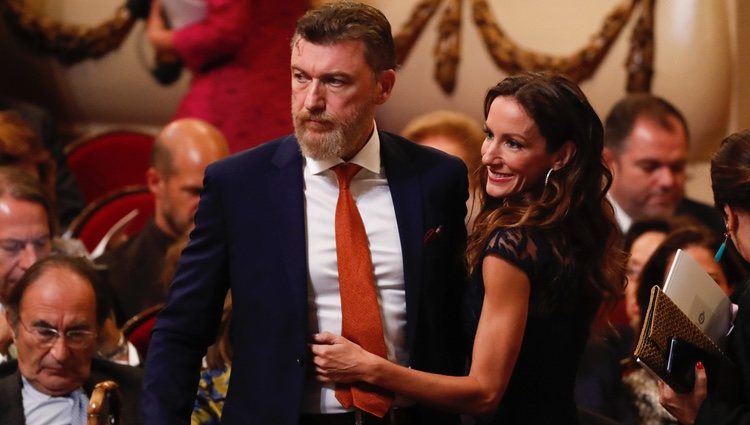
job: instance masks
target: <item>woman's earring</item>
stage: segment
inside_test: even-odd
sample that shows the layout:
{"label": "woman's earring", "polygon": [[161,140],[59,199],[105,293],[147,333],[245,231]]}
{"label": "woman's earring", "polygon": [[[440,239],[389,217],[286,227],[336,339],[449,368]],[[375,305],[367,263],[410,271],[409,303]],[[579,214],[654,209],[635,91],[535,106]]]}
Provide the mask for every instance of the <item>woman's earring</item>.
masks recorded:
{"label": "woman's earring", "polygon": [[729,237],[728,230],[724,235],[724,240],[718,249],[715,255],[715,261],[718,262],[720,261],[725,251],[726,247],[727,241]]}
{"label": "woman's earring", "polygon": [[553,171],[553,168],[550,168],[546,175],[544,183],[545,187],[547,185],[550,177]]}

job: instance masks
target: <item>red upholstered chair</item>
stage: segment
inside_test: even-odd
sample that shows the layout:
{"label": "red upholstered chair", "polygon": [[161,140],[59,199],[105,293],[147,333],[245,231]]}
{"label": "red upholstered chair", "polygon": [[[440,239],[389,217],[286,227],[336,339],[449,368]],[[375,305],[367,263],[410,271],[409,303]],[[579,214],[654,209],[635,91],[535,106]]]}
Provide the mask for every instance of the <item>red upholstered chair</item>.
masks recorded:
{"label": "red upholstered chair", "polygon": [[68,166],[78,183],[84,198],[87,202],[91,202],[117,189],[130,185],[144,184],[146,180],[146,172],[149,167],[151,152],[154,141],[154,135],[130,130],[115,130],[84,137],[66,146],[65,151]]}
{"label": "red upholstered chair", "polygon": [[125,322],[121,328],[121,330],[126,339],[136,348],[142,361],[145,361],[150,339],[151,331],[156,321],[156,317],[165,305],[161,303],[143,310]]}
{"label": "red upholstered chair", "polygon": [[[69,227],[66,236],[82,240],[84,245],[94,258],[101,254],[107,246],[111,247],[122,241],[127,237],[140,231],[147,221],[154,213],[155,203],[153,195],[145,185],[126,187],[111,193],[89,204],[73,221]],[[106,241],[97,251],[97,248],[106,236]]]}

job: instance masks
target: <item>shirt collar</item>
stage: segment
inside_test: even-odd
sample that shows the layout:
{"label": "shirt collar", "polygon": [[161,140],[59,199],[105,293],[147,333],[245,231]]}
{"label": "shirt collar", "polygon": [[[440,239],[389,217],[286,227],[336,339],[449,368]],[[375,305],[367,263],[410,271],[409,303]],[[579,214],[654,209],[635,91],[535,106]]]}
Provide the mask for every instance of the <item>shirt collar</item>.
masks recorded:
{"label": "shirt collar", "polygon": [[[374,124],[372,134],[366,143],[354,157],[348,162],[356,164],[369,171],[376,174],[380,172],[381,165],[380,152],[380,143],[377,125]],[[318,174],[346,161],[339,158],[332,159],[316,160],[305,156],[306,165],[312,174]]]}
{"label": "shirt collar", "polygon": [[623,234],[627,232],[631,225],[633,220],[621,207],[612,196],[608,192],[607,197],[612,205],[614,210],[615,218]]}
{"label": "shirt collar", "polygon": [[[25,400],[29,400],[40,403],[56,397],[44,393],[38,390],[22,375],[21,377],[22,381],[23,395]],[[59,396],[59,398],[73,398],[79,393],[83,393],[83,389],[79,388],[68,394],[63,396]]]}

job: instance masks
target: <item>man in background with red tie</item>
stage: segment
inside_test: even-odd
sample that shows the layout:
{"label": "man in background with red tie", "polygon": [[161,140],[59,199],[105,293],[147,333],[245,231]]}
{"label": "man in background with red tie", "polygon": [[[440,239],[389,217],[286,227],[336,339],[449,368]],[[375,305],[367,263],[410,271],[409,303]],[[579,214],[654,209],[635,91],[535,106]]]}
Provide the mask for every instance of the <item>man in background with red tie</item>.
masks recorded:
{"label": "man in background with red tie", "polygon": [[308,347],[314,332],[340,332],[386,358],[418,369],[447,374],[462,374],[464,358],[460,311],[461,294],[467,278],[464,263],[467,171],[460,159],[412,143],[375,127],[375,109],[389,99],[396,77],[395,49],[388,20],[376,9],[360,3],[334,2],[308,13],[298,22],[291,49],[292,107],[295,133],[209,166],[191,240],[183,254],[166,305],[155,325],[146,366],[144,414],[147,424],[188,423],[202,355],[215,338],[226,290],[232,289],[234,314],[231,335],[234,353],[232,374],[222,417],[222,424],[296,425],[371,424],[458,424],[458,418],[389,394],[381,389],[355,384],[344,388],[317,383]]}

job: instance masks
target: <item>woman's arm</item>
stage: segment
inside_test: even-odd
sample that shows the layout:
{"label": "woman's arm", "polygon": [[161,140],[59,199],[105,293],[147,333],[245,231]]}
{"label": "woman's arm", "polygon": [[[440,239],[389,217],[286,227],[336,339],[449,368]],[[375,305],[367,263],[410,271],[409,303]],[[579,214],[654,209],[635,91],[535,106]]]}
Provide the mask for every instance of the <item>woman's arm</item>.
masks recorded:
{"label": "woman's arm", "polygon": [[451,411],[475,415],[493,412],[497,407],[507,386],[519,352],[527,319],[530,285],[527,275],[520,269],[500,257],[489,255],[483,261],[482,268],[485,290],[483,305],[474,344],[472,365],[468,376],[457,377],[428,373],[401,366],[368,352],[342,337],[326,333],[316,335],[312,349],[319,381],[334,382],[348,383],[360,381],[375,385],[429,405]]}

